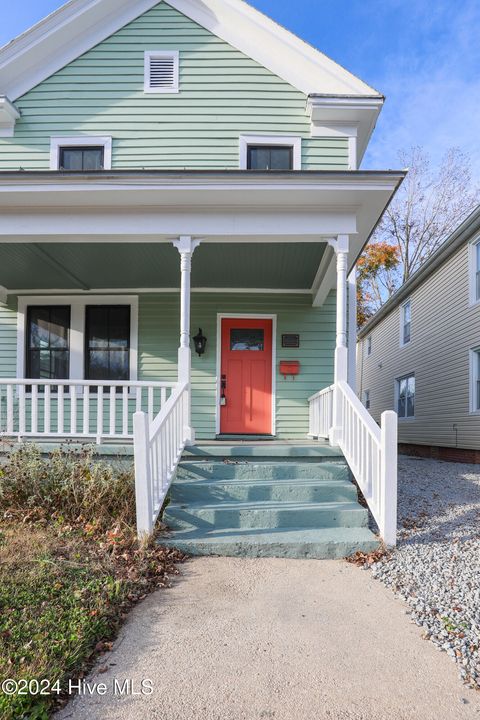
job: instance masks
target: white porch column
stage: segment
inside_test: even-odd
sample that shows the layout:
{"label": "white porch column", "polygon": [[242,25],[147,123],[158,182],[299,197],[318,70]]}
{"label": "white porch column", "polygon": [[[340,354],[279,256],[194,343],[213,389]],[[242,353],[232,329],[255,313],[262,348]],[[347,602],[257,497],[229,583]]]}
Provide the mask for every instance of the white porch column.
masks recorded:
{"label": "white porch column", "polygon": [[186,429],[187,442],[192,445],[195,441],[195,435],[191,420],[191,364],[190,331],[191,285],[191,275],[192,257],[195,249],[200,244],[200,240],[194,240],[189,236],[181,236],[178,240],[174,240],[173,243],[179,252],[181,257],[181,291],[180,314],[180,343],[178,353],[178,381],[189,385],[188,396],[188,425]]}
{"label": "white porch column", "polygon": [[357,318],[357,284],[356,269],[354,268],[348,277],[348,382],[353,391],[356,393],[356,354]]}
{"label": "white porch column", "polygon": [[[336,252],[337,261],[336,340],[334,374],[334,382],[348,382],[348,358],[347,335],[347,283],[349,240],[348,235],[339,235],[336,240],[329,242]],[[330,434],[330,443],[336,445],[341,438],[342,422],[341,395],[335,390],[334,394],[333,417],[332,428]]]}

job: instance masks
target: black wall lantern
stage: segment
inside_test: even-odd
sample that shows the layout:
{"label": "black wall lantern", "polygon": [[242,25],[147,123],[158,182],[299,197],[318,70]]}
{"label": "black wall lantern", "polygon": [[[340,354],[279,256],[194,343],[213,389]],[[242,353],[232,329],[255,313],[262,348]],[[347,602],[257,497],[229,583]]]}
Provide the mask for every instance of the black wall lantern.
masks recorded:
{"label": "black wall lantern", "polygon": [[205,352],[206,348],[207,338],[203,335],[201,327],[199,328],[199,332],[193,339],[196,353],[201,357]]}

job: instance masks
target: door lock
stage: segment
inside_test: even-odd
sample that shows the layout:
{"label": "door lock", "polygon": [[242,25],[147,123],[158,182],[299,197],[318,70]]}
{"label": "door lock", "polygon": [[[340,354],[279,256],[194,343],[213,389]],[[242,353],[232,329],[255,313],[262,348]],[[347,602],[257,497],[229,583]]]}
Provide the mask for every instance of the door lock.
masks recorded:
{"label": "door lock", "polygon": [[227,385],[227,379],[226,375],[222,375],[221,378],[221,390],[220,405],[222,406],[226,406],[227,404],[227,399],[225,393]]}

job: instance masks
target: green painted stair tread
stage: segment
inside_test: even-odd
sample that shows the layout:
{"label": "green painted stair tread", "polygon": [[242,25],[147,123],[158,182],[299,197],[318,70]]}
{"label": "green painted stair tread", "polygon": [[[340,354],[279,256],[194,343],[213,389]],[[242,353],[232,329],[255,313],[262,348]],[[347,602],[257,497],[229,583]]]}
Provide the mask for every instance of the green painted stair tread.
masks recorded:
{"label": "green painted stair tread", "polygon": [[294,479],[331,480],[349,480],[350,474],[348,467],[345,463],[326,462],[316,463],[311,462],[297,463],[275,463],[269,462],[263,463],[235,462],[189,462],[182,461],[177,469],[175,482],[215,479],[221,481],[231,480],[240,481],[275,481],[283,479],[288,480]]}
{"label": "green painted stair tread", "polygon": [[232,481],[228,482],[209,481],[197,482],[191,483],[179,483],[171,487],[170,496],[172,503],[181,504],[187,504],[191,502],[217,502],[223,500],[241,500],[253,502],[295,500],[299,502],[324,501],[354,501],[358,498],[356,489],[351,483],[334,481],[320,481],[300,482],[296,481],[264,482],[248,482],[236,483]]}
{"label": "green painted stair tread", "polygon": [[314,459],[339,457],[343,458],[343,454],[339,448],[325,444],[299,445],[283,445],[271,443],[266,443],[259,445],[226,445],[220,443],[217,445],[208,445],[192,446],[185,449],[183,453],[184,458],[198,459],[212,457],[236,457],[240,458],[251,457],[257,458],[261,457],[287,461],[292,457],[299,458],[316,458]]}
{"label": "green painted stair tread", "polygon": [[312,527],[320,528],[340,526],[347,527],[363,527],[368,525],[368,512],[356,502],[306,502],[302,503],[285,501],[244,502],[232,500],[228,502],[207,503],[203,502],[183,504],[171,504],[166,508],[163,519],[167,526],[175,530],[197,527],[209,528],[208,527],[269,528]]}
{"label": "green painted stair tread", "polygon": [[161,546],[175,547],[191,555],[214,555],[236,557],[274,557],[328,559],[339,559],[350,555],[357,551],[369,552],[378,548],[380,542],[368,528],[350,528],[337,527],[329,528],[251,529],[240,530],[236,528],[214,528],[209,531],[197,530],[162,535],[157,541]]}

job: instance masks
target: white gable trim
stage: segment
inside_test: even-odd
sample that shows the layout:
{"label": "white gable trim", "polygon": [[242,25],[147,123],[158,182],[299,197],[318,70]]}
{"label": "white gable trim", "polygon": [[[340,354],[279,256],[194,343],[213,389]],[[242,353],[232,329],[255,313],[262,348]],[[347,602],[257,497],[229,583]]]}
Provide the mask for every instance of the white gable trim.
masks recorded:
{"label": "white gable trim", "polygon": [[[169,0],[168,4],[250,57],[307,95],[312,93],[367,95],[378,95],[378,93],[332,60],[241,0]],[[13,101],[148,10],[158,4],[158,0],[69,0],[71,1],[8,44],[0,50],[0,94],[6,94]]]}

